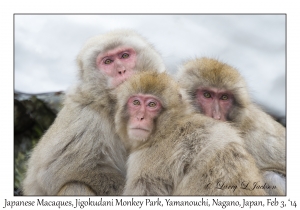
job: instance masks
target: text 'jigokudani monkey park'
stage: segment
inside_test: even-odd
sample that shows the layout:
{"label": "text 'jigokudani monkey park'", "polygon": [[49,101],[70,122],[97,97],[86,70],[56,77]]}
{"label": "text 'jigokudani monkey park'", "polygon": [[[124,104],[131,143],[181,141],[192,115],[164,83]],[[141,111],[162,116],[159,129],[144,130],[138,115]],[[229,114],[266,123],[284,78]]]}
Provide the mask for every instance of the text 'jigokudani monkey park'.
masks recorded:
{"label": "text 'jigokudani monkey park'", "polygon": [[179,67],[176,75],[169,74],[162,57],[150,42],[133,30],[120,29],[90,38],[83,46],[77,57],[78,81],[66,94],[63,105],[54,122],[33,149],[28,162],[26,174],[22,184],[23,195],[82,195],[93,196],[100,195],[117,196],[126,195],[130,196],[161,195],[227,196],[231,195],[254,196],[286,195],[286,129],[251,100],[246,82],[238,71],[228,64],[212,58],[200,57],[185,61]]}

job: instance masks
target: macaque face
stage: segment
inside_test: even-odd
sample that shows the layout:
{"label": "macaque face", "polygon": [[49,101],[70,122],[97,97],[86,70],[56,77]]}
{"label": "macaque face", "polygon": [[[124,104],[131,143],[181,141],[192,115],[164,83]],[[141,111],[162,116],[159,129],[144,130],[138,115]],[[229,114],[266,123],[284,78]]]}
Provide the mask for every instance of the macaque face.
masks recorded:
{"label": "macaque face", "polygon": [[233,102],[233,96],[230,92],[223,90],[222,90],[215,88],[198,88],[196,92],[196,101],[205,115],[213,118],[219,120],[226,121],[227,119],[228,114],[232,106]]}
{"label": "macaque face", "polygon": [[136,53],[134,49],[129,47],[123,47],[118,47],[116,48],[103,53],[100,53],[97,57],[97,68],[109,77],[108,86],[112,88],[114,88],[120,84],[128,78],[133,74],[133,70],[136,64]]}
{"label": "macaque face", "polygon": [[139,141],[143,141],[147,140],[147,139],[152,132],[154,128],[154,120],[159,114],[162,108],[162,106],[159,100],[154,96],[150,95],[146,95],[138,94],[140,95],[135,95],[129,98],[127,105],[128,112],[130,117],[129,116],[129,121],[127,127],[128,135],[130,139],[138,140]]}

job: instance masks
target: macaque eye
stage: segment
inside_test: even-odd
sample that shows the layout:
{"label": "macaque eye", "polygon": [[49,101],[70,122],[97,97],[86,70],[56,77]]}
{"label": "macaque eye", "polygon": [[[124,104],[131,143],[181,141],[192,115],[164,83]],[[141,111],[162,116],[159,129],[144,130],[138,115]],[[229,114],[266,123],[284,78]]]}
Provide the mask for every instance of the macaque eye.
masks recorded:
{"label": "macaque eye", "polygon": [[108,64],[112,63],[112,60],[111,59],[107,59],[103,62],[106,64]]}
{"label": "macaque eye", "polygon": [[156,103],[155,102],[151,102],[147,105],[150,107],[156,107]]}
{"label": "macaque eye", "polygon": [[221,100],[228,100],[228,95],[222,95]]}
{"label": "macaque eye", "polygon": [[128,53],[124,53],[123,55],[122,53],[122,58],[128,58],[129,56],[129,54]]}
{"label": "macaque eye", "polygon": [[134,100],[133,103],[135,105],[140,105],[140,101],[136,100]]}
{"label": "macaque eye", "polygon": [[211,98],[211,94],[207,92],[206,91],[203,95],[205,96],[203,97],[210,98]]}

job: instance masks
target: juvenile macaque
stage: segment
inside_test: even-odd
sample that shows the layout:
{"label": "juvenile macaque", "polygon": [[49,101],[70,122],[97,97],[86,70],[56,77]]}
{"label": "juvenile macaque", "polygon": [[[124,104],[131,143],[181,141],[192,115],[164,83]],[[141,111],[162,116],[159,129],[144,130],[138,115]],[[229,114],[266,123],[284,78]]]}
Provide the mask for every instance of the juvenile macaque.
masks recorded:
{"label": "juvenile macaque", "polygon": [[244,148],[242,141],[235,130],[225,123],[221,123],[194,111],[190,105],[185,94],[174,80],[165,73],[147,71],[135,75],[114,90],[117,98],[115,121],[116,130],[130,155],[127,164],[127,175],[124,195],[265,195],[265,190],[254,188],[255,183],[262,184],[262,177],[255,164],[254,160]]}
{"label": "juvenile macaque", "polygon": [[251,153],[256,160],[257,167],[263,172],[265,182],[272,186],[276,186],[276,189],[266,189],[270,195],[285,195],[286,155],[286,151],[285,147],[286,141],[285,128],[262,110],[252,102],[249,96],[246,83],[238,71],[232,67],[226,64],[213,59],[205,58],[198,58],[187,62],[181,67],[177,76],[180,84],[187,92],[192,100],[193,106],[200,112],[214,119],[224,121],[228,121],[240,131],[247,150]]}
{"label": "juvenile macaque", "polygon": [[164,71],[165,67],[160,56],[148,42],[134,31],[128,30],[117,30],[89,39],[80,52],[77,58],[79,69],[79,82],[72,91],[67,94],[63,107],[53,124],[45,134],[34,149],[28,164],[28,169],[23,185],[24,195],[118,195],[122,194],[125,182],[126,170],[125,164],[127,157],[126,151],[115,131],[113,124],[113,115],[112,110],[114,103],[109,92],[141,69],[155,68],[159,71]]}

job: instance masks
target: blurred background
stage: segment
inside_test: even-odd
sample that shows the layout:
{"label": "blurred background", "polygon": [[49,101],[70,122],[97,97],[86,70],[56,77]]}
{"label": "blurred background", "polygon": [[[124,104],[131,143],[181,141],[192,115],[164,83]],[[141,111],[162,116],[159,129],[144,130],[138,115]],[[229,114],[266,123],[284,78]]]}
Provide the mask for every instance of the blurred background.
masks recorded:
{"label": "blurred background", "polygon": [[136,30],[155,46],[162,56],[170,74],[175,74],[181,63],[188,59],[205,56],[215,58],[237,68],[247,81],[252,98],[277,120],[285,126],[286,119],[286,15],[161,15],[24,15],[16,14],[14,18],[14,118],[15,195],[21,194],[19,188],[26,168],[25,164],[32,147],[36,144],[40,137],[53,121],[61,106],[61,101],[65,92],[76,80],[77,75],[76,56],[86,40],[91,37],[117,28],[128,28]]}

